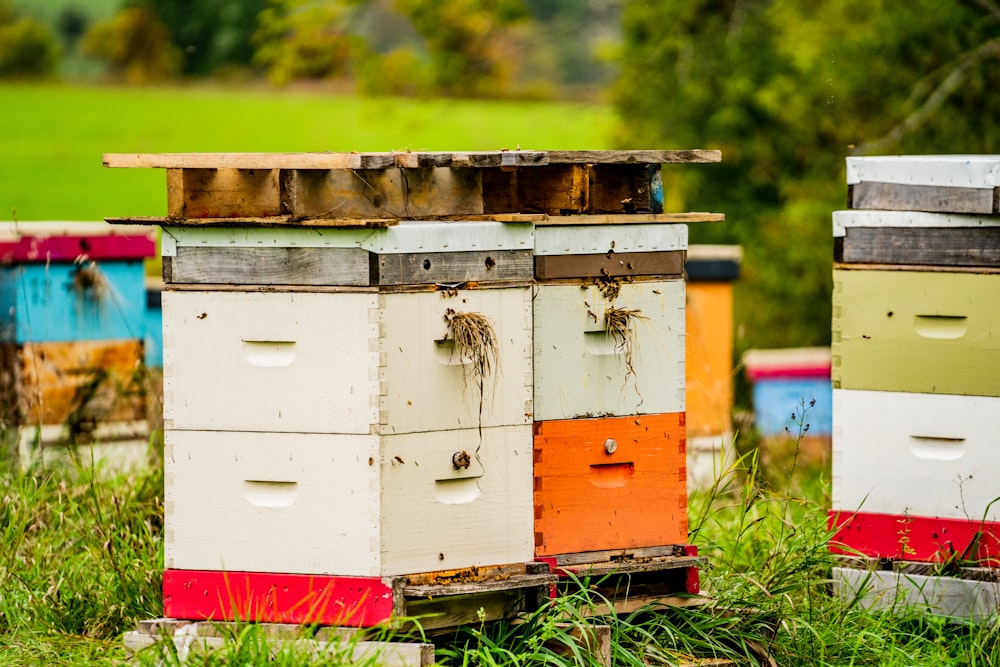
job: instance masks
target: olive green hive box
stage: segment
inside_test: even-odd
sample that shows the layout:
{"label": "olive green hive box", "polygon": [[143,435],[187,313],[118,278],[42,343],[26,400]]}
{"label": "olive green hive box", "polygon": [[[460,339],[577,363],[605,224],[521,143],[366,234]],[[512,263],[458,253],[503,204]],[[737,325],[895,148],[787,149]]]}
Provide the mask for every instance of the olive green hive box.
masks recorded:
{"label": "olive green hive box", "polygon": [[832,337],[832,381],[835,388],[988,396],[1000,396],[1000,275],[962,272],[835,269],[834,274]]}

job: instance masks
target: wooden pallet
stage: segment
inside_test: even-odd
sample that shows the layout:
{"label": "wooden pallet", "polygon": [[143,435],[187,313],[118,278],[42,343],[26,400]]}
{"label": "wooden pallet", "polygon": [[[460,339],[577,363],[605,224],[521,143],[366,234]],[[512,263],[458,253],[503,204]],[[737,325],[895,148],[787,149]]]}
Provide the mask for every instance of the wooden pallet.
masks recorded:
{"label": "wooden pallet", "polygon": [[696,547],[689,545],[669,545],[660,547],[567,554],[537,560],[548,564],[561,578],[553,589],[553,595],[567,595],[578,591],[581,583],[596,594],[595,604],[584,610],[588,615],[627,614],[649,605],[662,605],[678,607],[706,604],[709,598],[700,596],[698,570],[707,560],[698,556]]}
{"label": "wooden pallet", "polygon": [[312,226],[386,226],[402,219],[481,219],[521,221],[520,215],[541,216],[537,223],[569,215],[572,224],[611,224],[617,222],[680,222],[723,219],[716,214],[664,214],[661,164],[717,162],[722,158],[718,151],[499,151],[476,153],[229,153],[171,154],[105,154],[104,163],[107,167],[162,168],[167,170],[167,218],[109,218],[110,222],[209,224],[308,224]]}

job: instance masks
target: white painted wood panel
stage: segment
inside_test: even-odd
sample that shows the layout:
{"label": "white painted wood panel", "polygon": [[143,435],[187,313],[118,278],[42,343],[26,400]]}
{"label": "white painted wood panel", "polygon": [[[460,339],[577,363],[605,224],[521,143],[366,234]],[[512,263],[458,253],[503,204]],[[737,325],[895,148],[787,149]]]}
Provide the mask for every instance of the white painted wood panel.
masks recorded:
{"label": "white painted wood panel", "polygon": [[[532,456],[531,425],[478,430],[474,429],[388,436],[176,431],[165,432],[165,564],[167,568],[362,576],[377,576],[529,561],[533,555]],[[469,454],[469,468],[455,468],[455,453]]]}
{"label": "white painted wood panel", "polygon": [[833,506],[845,511],[964,519],[1000,521],[1000,502],[990,505],[1000,494],[1000,481],[997,476],[997,459],[1000,454],[1000,398],[988,397],[833,389]]}
{"label": "white painted wood panel", "polygon": [[876,182],[917,185],[986,188],[1000,186],[1000,155],[925,155],[921,156],[895,156],[847,157],[846,181],[849,185],[864,182]]}
{"label": "white painted wood panel", "polygon": [[185,226],[165,227],[162,236],[161,251],[164,256],[175,256],[177,247],[310,247],[361,248],[379,254],[476,251],[483,250],[527,250],[533,248],[534,228],[530,223],[401,221],[398,225],[377,229],[316,228],[296,227],[203,227]]}
{"label": "white painted wood panel", "polygon": [[[384,294],[379,296],[380,358],[380,431],[384,433],[402,433],[531,423],[532,380],[531,347],[531,290],[526,287],[433,292]],[[448,308],[460,313],[478,313],[490,320],[497,338],[497,367],[483,378],[482,391],[472,372],[472,364],[455,346],[444,317]]]}
{"label": "white painted wood panel", "polygon": [[372,293],[276,293],[167,291],[163,293],[164,420],[166,428],[202,430],[235,430],[313,433],[369,433],[378,419],[378,296]]}
{"label": "white painted wood panel", "polygon": [[380,524],[378,436],[185,431],[165,431],[164,555],[166,568],[378,576]]}
{"label": "white painted wood panel", "polygon": [[833,237],[844,237],[848,227],[922,228],[967,228],[1000,226],[1000,218],[993,216],[985,216],[905,211],[853,210],[833,212]]}
{"label": "white painted wood panel", "polygon": [[[382,575],[389,575],[531,561],[534,551],[532,473],[532,425],[494,428],[478,429],[383,436],[381,514]],[[469,468],[455,469],[452,456],[464,451],[471,457]]]}
{"label": "white painted wood panel", "polygon": [[925,611],[931,614],[949,617],[957,621],[979,623],[995,618],[1000,608],[1000,596],[996,582],[969,580],[946,576],[930,576],[900,573],[889,571],[871,571],[836,566],[832,570],[832,578],[841,597],[850,600],[857,599],[861,607],[888,610],[905,616],[915,611]]}
{"label": "white painted wood panel", "polygon": [[589,254],[613,251],[618,253],[631,252],[686,250],[688,243],[688,227],[683,224],[622,224],[618,225],[576,225],[540,226],[535,228],[535,255]]}
{"label": "white painted wood panel", "polygon": [[[613,302],[606,299],[596,286],[568,285],[540,285],[535,287],[534,310],[534,366],[535,370],[534,417],[536,421],[583,417],[682,412],[685,408],[685,288],[683,280],[624,283]],[[605,312],[612,306],[616,308],[637,309],[642,318],[635,321],[632,349],[632,374],[628,370],[624,353],[605,329]]]}

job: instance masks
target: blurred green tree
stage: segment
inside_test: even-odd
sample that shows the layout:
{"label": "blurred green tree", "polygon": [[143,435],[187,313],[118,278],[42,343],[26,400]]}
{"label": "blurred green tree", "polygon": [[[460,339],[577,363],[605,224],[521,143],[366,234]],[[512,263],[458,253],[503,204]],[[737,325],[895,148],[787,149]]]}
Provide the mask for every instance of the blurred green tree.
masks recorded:
{"label": "blurred green tree", "polygon": [[20,16],[9,3],[0,1],[0,78],[35,79],[50,76],[55,72],[59,57],[59,46],[53,33],[41,23],[29,17]]}
{"label": "blurred green tree", "polygon": [[171,44],[168,31],[156,14],[146,7],[137,6],[124,8],[108,20],[95,23],[84,36],[81,47],[84,54],[102,61],[106,64],[111,75],[132,84],[144,84],[172,78],[178,71],[181,58],[179,51]]}
{"label": "blurred green tree", "polygon": [[744,276],[737,288],[737,348],[827,344],[830,337],[831,211],[845,207],[844,157],[849,154],[918,153],[988,153],[1000,151],[1000,116],[987,110],[1000,106],[1000,5],[994,0],[915,0],[903,4],[889,0],[665,0],[655,3],[625,0],[623,10],[624,40],[615,99],[622,119],[619,144],[636,147],[717,148],[723,150],[723,164],[667,168],[668,207],[726,212],[725,224],[691,226],[691,241],[740,243],[745,249]]}

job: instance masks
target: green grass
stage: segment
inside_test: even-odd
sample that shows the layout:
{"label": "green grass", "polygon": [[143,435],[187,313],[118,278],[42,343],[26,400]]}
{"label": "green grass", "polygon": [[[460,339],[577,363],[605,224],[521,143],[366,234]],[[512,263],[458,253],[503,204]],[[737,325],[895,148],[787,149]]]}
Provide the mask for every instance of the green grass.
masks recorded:
{"label": "green grass", "polygon": [[129,215],[166,215],[164,170],[105,169],[100,162],[103,152],[257,152],[436,150],[495,150],[503,148],[568,149],[608,149],[614,118],[609,106],[542,102],[517,102],[375,98],[262,88],[221,89],[212,87],[130,88],[0,84],[0,154],[0,220],[37,220],[92,220]]}
{"label": "green grass", "polygon": [[[914,612],[894,614],[869,610],[831,593],[830,570],[834,562],[826,547],[829,481],[822,469],[803,465],[794,455],[760,468],[752,442],[739,444],[749,454],[721,476],[717,485],[693,495],[690,506],[691,537],[710,562],[702,573],[702,589],[713,598],[712,606],[681,609],[651,607],[619,618],[597,617],[594,621],[611,625],[613,664],[634,667],[676,664],[684,656],[727,658],[742,665],[831,666],[847,665],[973,667],[1000,664],[1000,623],[960,626]],[[160,594],[163,461],[157,460],[150,470],[125,476],[101,474],[84,465],[0,473],[0,664],[112,664],[126,658],[120,636],[139,620],[158,617],[163,609]],[[601,601],[584,580],[578,591],[515,623],[473,624],[437,641],[437,659],[444,666],[587,666],[592,662],[571,637],[572,630],[587,624],[586,611]],[[337,653],[318,656],[294,647],[273,645],[254,626],[237,626],[224,646],[205,656],[184,659],[165,643],[141,653],[138,664],[195,665],[339,665]]]}

